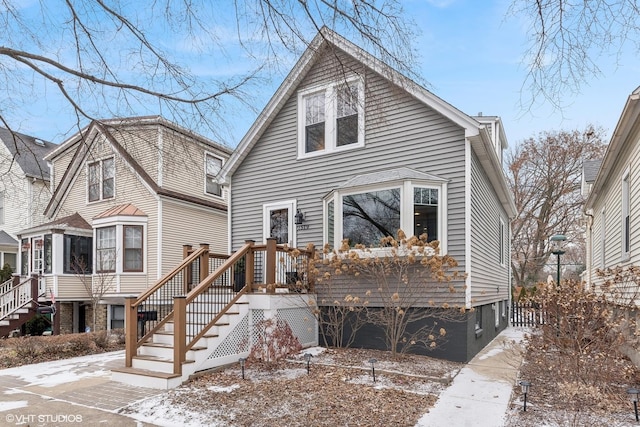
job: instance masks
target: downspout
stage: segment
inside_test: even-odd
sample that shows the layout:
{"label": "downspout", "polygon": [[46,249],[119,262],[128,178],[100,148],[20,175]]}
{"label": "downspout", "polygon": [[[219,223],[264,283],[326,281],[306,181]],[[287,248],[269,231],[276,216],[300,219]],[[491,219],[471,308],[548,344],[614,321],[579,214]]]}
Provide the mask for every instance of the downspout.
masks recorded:
{"label": "downspout", "polygon": [[589,248],[589,254],[585,253],[585,261],[587,265],[587,269],[586,280],[587,285],[591,286],[592,282],[592,275],[593,253],[592,228],[594,220],[594,215],[590,213],[585,209],[583,213],[587,218],[587,248]]}

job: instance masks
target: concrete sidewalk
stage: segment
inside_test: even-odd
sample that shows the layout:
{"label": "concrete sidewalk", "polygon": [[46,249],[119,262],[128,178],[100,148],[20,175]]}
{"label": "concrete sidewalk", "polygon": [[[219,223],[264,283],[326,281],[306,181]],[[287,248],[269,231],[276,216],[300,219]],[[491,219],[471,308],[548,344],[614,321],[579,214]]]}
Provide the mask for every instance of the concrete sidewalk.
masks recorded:
{"label": "concrete sidewalk", "polygon": [[502,332],[464,367],[460,371],[450,386],[442,392],[434,407],[420,419],[416,427],[437,427],[441,426],[470,427],[502,427],[505,422],[511,396],[522,359],[523,339],[527,329],[510,327]]}
{"label": "concrete sidewalk", "polygon": [[120,409],[140,400],[163,393],[164,391],[130,386],[111,381],[111,369],[124,365],[124,352],[115,352],[56,361],[0,370],[0,426],[106,426],[141,427],[154,425],[135,420],[117,413]]}

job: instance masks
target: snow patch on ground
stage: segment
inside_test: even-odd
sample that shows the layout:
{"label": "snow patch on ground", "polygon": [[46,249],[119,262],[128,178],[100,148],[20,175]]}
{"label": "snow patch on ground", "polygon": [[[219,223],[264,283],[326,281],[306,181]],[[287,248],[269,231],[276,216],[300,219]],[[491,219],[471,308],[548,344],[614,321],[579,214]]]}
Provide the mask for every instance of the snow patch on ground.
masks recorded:
{"label": "snow patch on ground", "polygon": [[33,386],[54,387],[62,384],[74,382],[84,378],[107,377],[111,377],[111,369],[105,366],[111,362],[124,358],[124,351],[118,351],[96,355],[91,355],[55,361],[40,363],[31,368],[19,367],[6,369],[2,370],[2,374],[16,377],[28,383],[29,386]]}
{"label": "snow patch on ground", "polygon": [[28,402],[26,401],[11,401],[9,402],[0,402],[0,412],[3,412],[16,409],[23,408],[28,406]]}
{"label": "snow patch on ground", "polygon": [[211,386],[207,388],[207,390],[218,393],[229,393],[236,389],[240,387],[240,385],[238,384],[234,384],[232,385],[227,387]]}

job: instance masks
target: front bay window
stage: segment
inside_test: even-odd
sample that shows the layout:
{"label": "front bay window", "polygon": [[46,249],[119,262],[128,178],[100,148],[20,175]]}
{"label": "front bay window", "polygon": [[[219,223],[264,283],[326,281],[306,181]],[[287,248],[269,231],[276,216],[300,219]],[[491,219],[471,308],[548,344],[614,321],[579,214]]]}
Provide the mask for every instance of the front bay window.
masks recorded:
{"label": "front bay window", "polygon": [[389,236],[395,237],[401,228],[408,236],[412,234],[418,237],[425,235],[428,242],[436,240],[440,242],[441,253],[446,253],[446,199],[447,181],[436,176],[419,172],[406,168],[357,176],[330,193],[325,199],[325,242],[332,247],[340,247],[343,240],[347,239],[350,246],[363,245],[369,247],[378,247],[382,238]]}
{"label": "front bay window", "polygon": [[336,84],[306,89],[299,92],[298,97],[299,148],[297,153],[300,158],[364,146],[364,84],[361,79],[353,78]]}
{"label": "front bay window", "polygon": [[96,245],[96,271],[99,273],[142,273],[145,269],[144,256],[143,258],[145,243],[145,226],[142,224],[130,223],[121,223],[117,222],[113,225],[101,224],[99,226],[94,223],[95,227]]}

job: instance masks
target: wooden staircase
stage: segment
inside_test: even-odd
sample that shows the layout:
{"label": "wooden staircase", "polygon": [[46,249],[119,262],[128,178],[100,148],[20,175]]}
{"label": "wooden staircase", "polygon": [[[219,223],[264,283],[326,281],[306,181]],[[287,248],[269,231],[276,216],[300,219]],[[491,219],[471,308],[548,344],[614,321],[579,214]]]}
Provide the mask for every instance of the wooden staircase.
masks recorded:
{"label": "wooden staircase", "polygon": [[0,338],[8,337],[15,330],[20,328],[36,315],[37,301],[39,297],[45,294],[44,289],[40,289],[38,277],[34,275],[21,282],[18,275],[0,285]]}
{"label": "wooden staircase", "polygon": [[[291,285],[306,293],[312,291],[312,282],[307,275],[309,258],[314,250],[306,251],[294,250],[276,245],[275,240],[269,239],[266,245],[257,246],[250,240],[237,252],[231,256],[210,254],[206,244],[195,250],[185,246],[183,262],[140,297],[127,299],[125,306],[126,357],[124,367],[112,370],[112,379],[128,384],[163,389],[175,388],[196,372],[234,363],[241,357],[248,357],[251,348],[253,335],[251,328],[265,316],[277,315],[277,309],[270,310],[271,301],[266,303],[263,297],[276,297],[276,288],[282,285],[277,278],[295,274],[296,283]],[[305,315],[298,316],[300,322],[313,318],[314,339],[305,338],[308,345],[317,345],[317,326],[305,299],[296,294],[289,296],[289,300],[278,305],[298,313],[305,311]]]}

